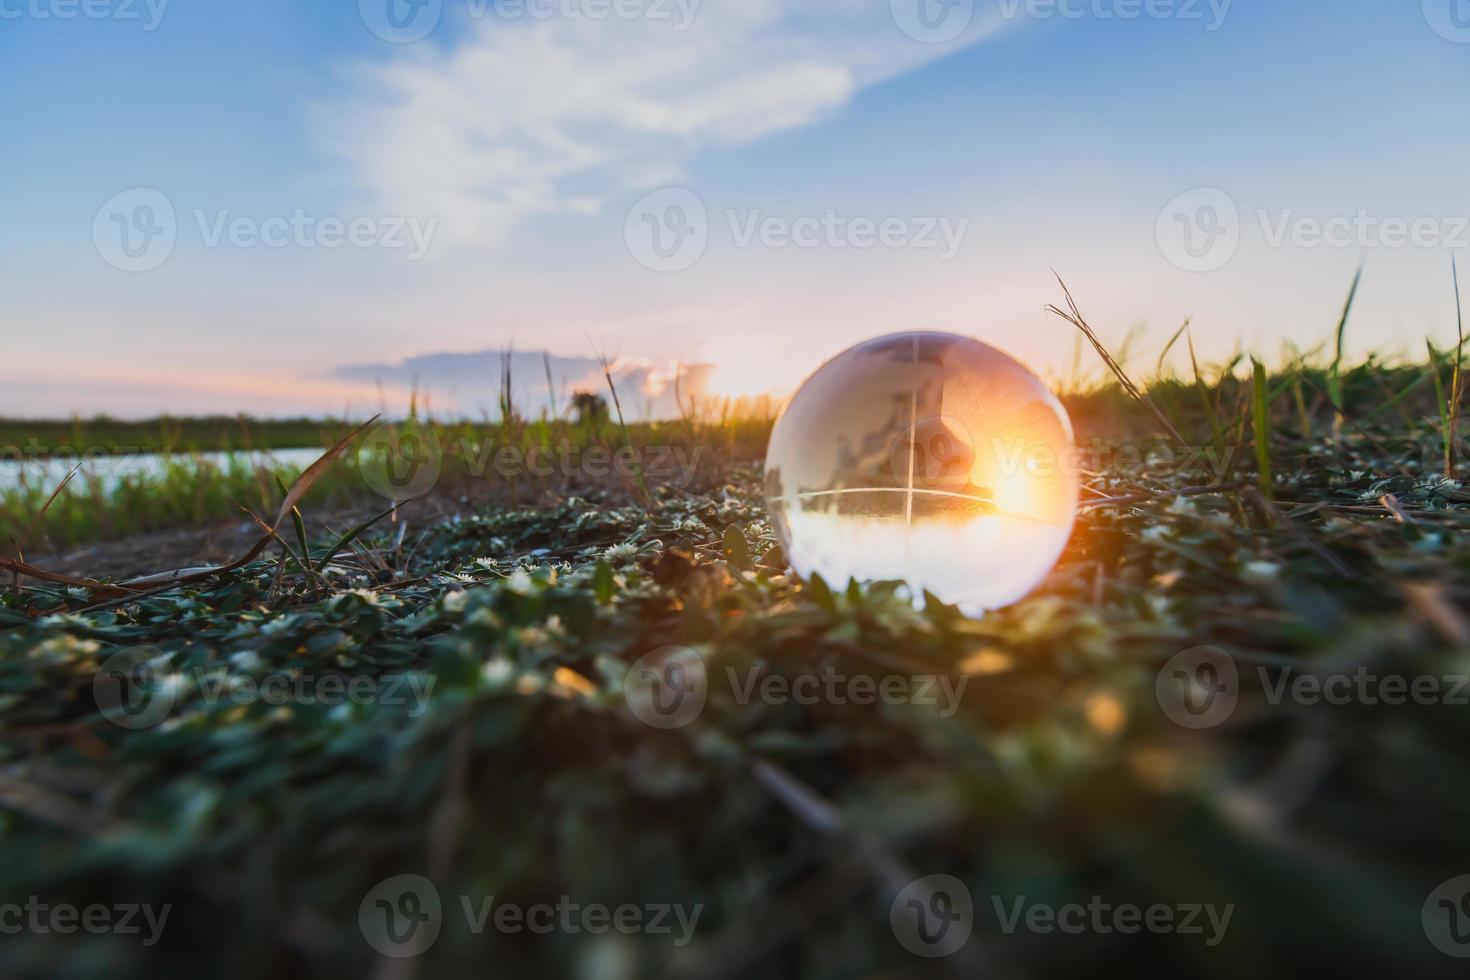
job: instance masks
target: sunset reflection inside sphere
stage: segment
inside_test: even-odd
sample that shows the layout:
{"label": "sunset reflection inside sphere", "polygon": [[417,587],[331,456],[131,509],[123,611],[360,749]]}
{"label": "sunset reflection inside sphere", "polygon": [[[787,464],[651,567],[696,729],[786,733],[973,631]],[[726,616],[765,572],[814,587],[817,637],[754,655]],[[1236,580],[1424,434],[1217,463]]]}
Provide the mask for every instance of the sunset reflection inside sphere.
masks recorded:
{"label": "sunset reflection inside sphere", "polygon": [[1070,422],[1059,401],[1033,373],[1012,358],[976,340],[946,333],[922,332],[889,335],[859,344],[828,361],[803,383],[775,425],[766,460],[765,497],[772,520],[793,569],[805,579],[818,574],[835,589],[851,580],[905,580],[918,601],[926,591],[972,615],[1016,602],[1037,586],[1055,564],[1071,533],[1077,509],[1078,483]]}

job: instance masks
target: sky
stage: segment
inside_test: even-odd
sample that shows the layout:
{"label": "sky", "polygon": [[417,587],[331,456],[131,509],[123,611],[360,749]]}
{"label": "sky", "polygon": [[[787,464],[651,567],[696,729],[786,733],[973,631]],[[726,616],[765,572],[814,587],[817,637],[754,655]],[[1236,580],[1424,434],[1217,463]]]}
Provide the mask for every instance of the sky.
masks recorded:
{"label": "sky", "polygon": [[[1059,381],[1071,371],[1076,338],[1043,308],[1060,299],[1059,274],[1103,337],[1117,343],[1134,330],[1136,363],[1147,366],[1187,316],[1201,357],[1223,359],[1240,346],[1268,358],[1329,340],[1356,268],[1365,268],[1348,350],[1416,353],[1456,335],[1451,256],[1470,269],[1470,130],[1461,107],[1470,77],[1470,0],[459,0],[251,0],[0,0],[0,325],[0,416],[356,413],[400,409],[416,379],[442,411],[478,414],[495,401],[499,378],[465,370],[488,351],[549,352],[563,389],[598,385],[597,356],[608,356],[645,405],[664,404],[678,366],[697,365],[701,389],[718,394],[787,393],[824,360],[857,341],[902,329],[939,329],[975,335]],[[521,371],[525,405],[545,384]],[[449,354],[480,355],[439,376]]]}

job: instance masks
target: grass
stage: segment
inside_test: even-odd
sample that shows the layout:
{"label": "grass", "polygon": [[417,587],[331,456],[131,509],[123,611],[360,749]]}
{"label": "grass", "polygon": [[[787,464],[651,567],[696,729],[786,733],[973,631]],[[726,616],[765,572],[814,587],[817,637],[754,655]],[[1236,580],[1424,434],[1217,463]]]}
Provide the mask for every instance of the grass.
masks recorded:
{"label": "grass", "polygon": [[[146,532],[245,519],[241,507],[264,509],[275,495],[274,482],[279,477],[294,481],[300,468],[263,464],[251,457],[233,454],[222,461],[186,455],[166,458],[156,472],[109,479],[104,473],[84,467],[46,507],[55,487],[33,481],[0,490],[0,540],[21,542],[29,540],[34,546],[50,550],[90,542],[123,538]],[[326,504],[345,504],[360,495],[360,482],[339,477],[322,485],[315,498]],[[34,517],[45,507],[45,516],[33,534],[30,529]]]}
{"label": "grass", "polygon": [[[1068,395],[1090,465],[1077,530],[1059,567],[1033,597],[977,621],[936,603],[918,613],[894,583],[801,583],[789,574],[759,499],[760,419],[688,419],[649,431],[611,419],[581,444],[680,440],[708,449],[696,484],[612,479],[576,487],[508,480],[501,501],[405,536],[389,513],[345,543],[283,519],[280,544],[238,570],[179,589],[123,598],[31,580],[0,600],[0,895],[172,906],[162,940],[29,933],[6,939],[8,975],[189,976],[224,966],[243,975],[501,976],[640,977],[1091,976],[1110,967],[1212,976],[1381,971],[1453,976],[1458,965],[1429,944],[1420,915],[1431,889],[1470,867],[1462,829],[1470,815],[1470,715],[1453,704],[1317,703],[1278,694],[1305,677],[1462,678],[1470,671],[1470,491],[1431,376],[1458,368],[1438,353],[1426,365],[1293,361],[1276,370],[1202,367]],[[1234,905],[1228,930],[1216,946],[1195,935],[1003,932],[997,907],[1093,901]],[[678,904],[702,910],[690,943],[641,932],[474,933],[459,910],[488,896],[510,903]],[[896,890],[934,872],[957,876],[975,898],[976,934],[956,959],[917,960],[888,927]],[[952,714],[922,703],[741,703],[736,682],[753,670],[766,678],[936,676],[966,687]],[[443,900],[443,933],[423,957],[379,959],[360,931],[359,910],[385,878],[424,874]],[[624,682],[643,656],[673,643],[698,652],[712,679],[706,708],[687,728],[657,731],[635,718]],[[1239,704],[1223,724],[1194,731],[1172,721],[1157,691],[1177,653],[1209,644],[1226,652],[1239,670]],[[431,692],[422,701],[276,704],[209,695],[278,679],[407,679]],[[93,682],[118,653],[150,658],[151,689],[168,710],[158,725],[128,728],[104,718]],[[572,423],[510,419],[496,437],[522,447],[554,443]]]}
{"label": "grass", "polygon": [[96,417],[90,419],[46,420],[0,418],[0,460],[57,456],[100,455],[151,452],[195,453],[304,448],[324,448],[332,443],[331,433],[340,429],[341,424],[310,419],[260,419],[241,417],[159,418],[135,421]]}
{"label": "grass", "polygon": [[[551,492],[565,493],[596,479],[622,480],[648,497],[642,465],[655,462],[684,483],[706,482],[732,462],[758,459],[772,421],[771,405],[747,402],[703,405],[671,423],[626,422],[595,416],[588,421],[550,416],[527,420],[512,412],[496,422],[421,420],[433,433],[442,470],[436,486],[444,496],[523,501]],[[112,480],[105,479],[106,463],[85,466],[51,505],[32,540],[32,548],[57,549],[155,531],[246,519],[245,510],[268,511],[278,480],[293,481],[301,470],[235,451],[221,459],[201,456],[205,452],[229,452],[227,443],[162,439],[170,454],[155,472]],[[64,447],[89,446],[93,451],[132,452],[130,440],[155,423],[95,430],[84,425],[61,443],[54,423],[9,423],[8,434],[21,446]],[[380,501],[360,470],[360,458],[350,453],[314,487],[307,503],[318,509],[337,509]],[[57,488],[52,484],[35,481],[0,490],[0,541],[25,541],[34,518]],[[242,444],[262,446],[261,434],[300,436],[307,446],[326,448],[353,428],[351,423],[327,420],[278,426],[268,422],[236,420],[242,431],[254,434]],[[596,449],[611,458],[626,446],[639,464],[623,467],[588,463],[586,455]],[[207,419],[179,424],[179,431],[217,434]],[[272,449],[294,448],[271,440]]]}

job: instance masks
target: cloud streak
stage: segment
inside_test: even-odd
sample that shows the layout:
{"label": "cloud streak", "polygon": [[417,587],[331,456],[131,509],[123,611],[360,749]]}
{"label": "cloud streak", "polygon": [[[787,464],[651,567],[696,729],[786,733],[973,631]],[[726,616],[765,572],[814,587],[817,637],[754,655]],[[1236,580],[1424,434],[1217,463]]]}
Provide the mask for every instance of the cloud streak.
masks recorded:
{"label": "cloud streak", "polygon": [[353,182],[386,210],[439,217],[445,244],[496,245],[523,219],[535,215],[596,214],[610,196],[678,180],[691,160],[706,148],[739,145],[823,119],[845,106],[861,89],[921,66],[994,33],[1000,20],[966,13],[965,1],[945,7],[944,0],[891,0],[895,10],[907,4],[965,15],[963,32],[939,44],[917,40],[899,26],[908,16],[872,0],[722,0],[685,7],[689,21],[673,3],[658,5],[669,17],[504,17],[482,1],[457,42],[422,41],[354,70],[354,94],[328,112],[333,148],[346,161]]}

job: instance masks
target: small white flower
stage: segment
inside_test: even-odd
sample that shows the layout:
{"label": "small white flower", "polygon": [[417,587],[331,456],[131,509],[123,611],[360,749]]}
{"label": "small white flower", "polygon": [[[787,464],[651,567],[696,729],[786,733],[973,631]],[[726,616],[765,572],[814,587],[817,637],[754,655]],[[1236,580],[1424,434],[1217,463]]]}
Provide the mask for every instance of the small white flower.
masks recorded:
{"label": "small white flower", "polygon": [[48,638],[31,649],[29,655],[31,659],[51,663],[63,663],[90,658],[100,649],[101,644],[95,640],[81,639],[68,635]]}
{"label": "small white flower", "polygon": [[501,656],[486,662],[482,670],[482,675],[487,686],[493,689],[498,689],[508,684],[513,677],[515,672],[514,664],[507,658]]}
{"label": "small white flower", "polygon": [[1167,540],[1171,535],[1171,528],[1166,525],[1160,524],[1148,527],[1142,532],[1142,536],[1145,540],[1156,542]]}
{"label": "small white flower", "polygon": [[530,575],[524,567],[519,567],[506,579],[506,587],[511,591],[520,595],[530,595],[534,589],[534,583]]}
{"label": "small white flower", "polygon": [[44,616],[37,621],[39,626],[52,628],[85,628],[88,624],[79,616],[69,613],[61,613]]}
{"label": "small white flower", "polygon": [[278,636],[288,631],[292,628],[294,617],[290,616],[284,616],[267,621],[259,628],[263,635],[270,637]]}
{"label": "small white flower", "polygon": [[1241,573],[1242,580],[1258,584],[1266,584],[1276,581],[1279,577],[1281,566],[1272,562],[1261,560],[1254,560],[1244,564]]}
{"label": "small white flower", "polygon": [[156,695],[168,697],[174,697],[186,691],[189,685],[189,678],[182,673],[172,672],[159,677],[156,687]]}
{"label": "small white flower", "polygon": [[236,671],[245,674],[253,674],[263,669],[266,662],[253,650],[243,650],[229,656],[229,662]]}
{"label": "small white flower", "polygon": [[605,560],[615,563],[626,561],[635,558],[640,550],[633,544],[624,542],[610,547],[604,553]]}
{"label": "small white flower", "polygon": [[502,619],[489,607],[481,606],[468,616],[465,621],[465,625],[471,627],[482,627],[498,631],[504,624]]}

